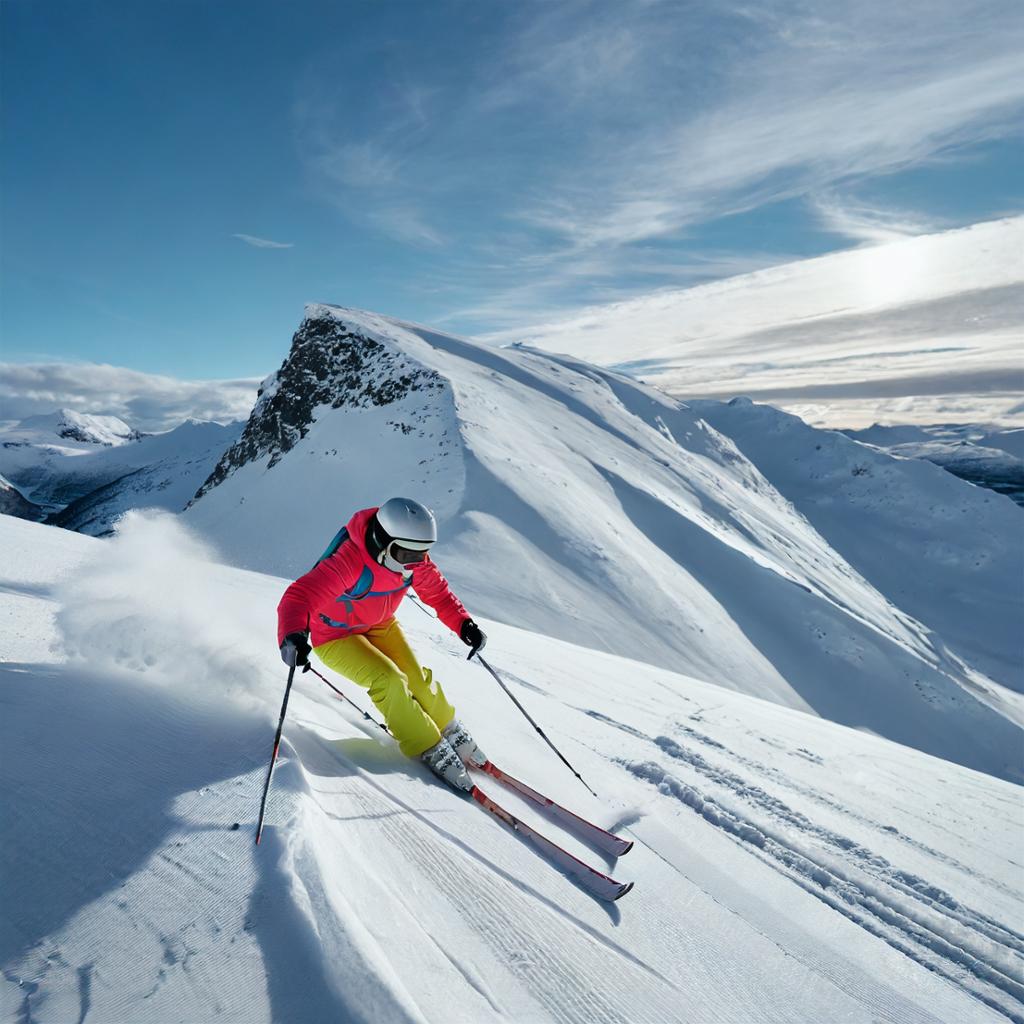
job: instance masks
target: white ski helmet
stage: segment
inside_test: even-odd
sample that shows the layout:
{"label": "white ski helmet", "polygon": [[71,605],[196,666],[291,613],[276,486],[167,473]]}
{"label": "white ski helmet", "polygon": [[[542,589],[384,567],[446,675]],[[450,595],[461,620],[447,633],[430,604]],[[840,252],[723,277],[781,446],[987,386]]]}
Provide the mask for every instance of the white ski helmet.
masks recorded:
{"label": "white ski helmet", "polygon": [[405,574],[410,571],[410,566],[424,559],[428,550],[437,538],[436,520],[431,510],[419,502],[408,498],[395,497],[388,500],[379,508],[371,524],[373,547],[377,549],[373,554],[377,561],[393,571]]}

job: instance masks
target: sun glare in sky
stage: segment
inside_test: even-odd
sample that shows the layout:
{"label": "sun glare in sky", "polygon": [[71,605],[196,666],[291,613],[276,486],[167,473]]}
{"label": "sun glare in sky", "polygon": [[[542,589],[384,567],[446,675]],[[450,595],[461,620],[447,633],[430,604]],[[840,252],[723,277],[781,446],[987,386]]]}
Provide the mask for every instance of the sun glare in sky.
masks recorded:
{"label": "sun glare in sky", "polygon": [[885,246],[877,246],[865,251],[862,259],[855,262],[853,269],[858,276],[855,294],[859,298],[858,305],[864,308],[883,307],[901,305],[925,291],[930,270],[929,248],[919,245],[896,244]]}

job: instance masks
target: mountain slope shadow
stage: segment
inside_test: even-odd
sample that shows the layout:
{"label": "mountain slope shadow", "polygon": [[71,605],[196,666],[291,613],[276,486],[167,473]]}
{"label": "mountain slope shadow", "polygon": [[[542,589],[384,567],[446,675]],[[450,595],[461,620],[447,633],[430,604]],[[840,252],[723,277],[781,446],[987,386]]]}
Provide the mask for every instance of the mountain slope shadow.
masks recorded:
{"label": "mountain slope shadow", "polygon": [[[841,608],[751,560],[659,501],[602,467],[596,467],[614,489],[627,517],[669,556],[697,579],[725,608],[742,631],[816,713],[825,718],[856,728],[864,728],[890,739],[1009,781],[1019,781],[1022,773],[1020,730],[931,666]],[[799,635],[801,631],[818,637],[816,644]]]}
{"label": "mountain slope shadow", "polygon": [[[3,912],[0,916],[0,965],[6,965],[67,922],[77,912],[134,874],[179,824],[171,808],[177,795],[253,770],[267,747],[267,720],[233,706],[184,700],[171,690],[124,676],[119,679],[70,665],[8,664],[0,666],[0,689],[4,710],[5,741],[0,759],[0,815],[7,838],[18,835],[18,842],[0,843],[0,875],[4,884]],[[199,737],[213,737],[203,742],[203,757],[189,756]]]}

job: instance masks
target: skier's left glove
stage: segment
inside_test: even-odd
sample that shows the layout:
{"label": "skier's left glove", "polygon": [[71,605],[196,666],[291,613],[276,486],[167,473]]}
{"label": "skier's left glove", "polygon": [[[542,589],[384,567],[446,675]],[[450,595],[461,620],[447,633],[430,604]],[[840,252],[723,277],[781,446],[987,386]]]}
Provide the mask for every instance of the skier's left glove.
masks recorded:
{"label": "skier's left glove", "polygon": [[301,632],[294,632],[287,635],[280,648],[282,659],[288,667],[304,666],[309,664],[309,655],[312,649],[305,634]]}
{"label": "skier's left glove", "polygon": [[486,636],[477,624],[471,618],[464,620],[460,629],[460,637],[465,644],[472,648],[468,657],[469,659],[486,645]]}

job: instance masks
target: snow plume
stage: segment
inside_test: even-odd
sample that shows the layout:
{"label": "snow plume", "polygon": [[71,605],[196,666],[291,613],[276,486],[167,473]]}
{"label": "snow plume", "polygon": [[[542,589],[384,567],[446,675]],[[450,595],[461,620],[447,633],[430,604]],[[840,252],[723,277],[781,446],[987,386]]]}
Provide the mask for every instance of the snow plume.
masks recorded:
{"label": "snow plume", "polygon": [[265,601],[234,584],[224,567],[216,563],[214,552],[170,514],[131,511],[120,521],[114,539],[103,545],[98,556],[59,588],[58,624],[67,655],[100,670],[120,669],[136,673],[161,684],[235,697],[254,693],[277,682],[273,675],[274,597]]}

